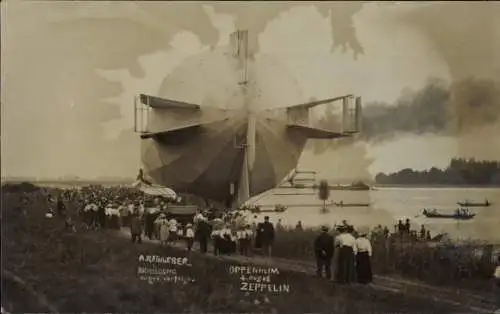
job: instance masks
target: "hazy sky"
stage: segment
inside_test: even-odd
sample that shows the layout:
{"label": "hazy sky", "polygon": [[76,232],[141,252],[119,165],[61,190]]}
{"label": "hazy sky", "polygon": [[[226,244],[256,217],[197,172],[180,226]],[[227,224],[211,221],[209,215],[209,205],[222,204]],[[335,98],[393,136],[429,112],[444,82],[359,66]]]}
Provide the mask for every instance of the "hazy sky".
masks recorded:
{"label": "hazy sky", "polygon": [[[21,3],[9,1],[2,3],[2,175],[17,176],[54,176],[73,174],[85,177],[134,175],[140,163],[139,137],[131,131],[133,124],[133,96],[138,93],[160,94],[161,83],[188,59],[209,49],[209,45],[221,47],[228,44],[230,34],[238,26],[252,30],[259,49],[256,60],[266,55],[278,61],[298,90],[296,104],[314,98],[325,98],[350,93],[361,95],[365,103],[377,101],[394,102],[404,89],[421,89],[430,77],[438,77],[450,82],[461,77],[471,76],[500,79],[499,46],[498,3],[462,4],[377,3],[333,4],[296,4],[291,8],[278,10],[264,3],[239,4],[164,4],[157,2],[148,7],[144,4],[140,14],[132,2],[37,2]],[[494,134],[500,134],[498,121],[495,125],[471,131],[459,137],[428,134],[421,136],[404,134],[384,143],[358,143],[356,147],[330,151],[317,156],[306,150],[301,161],[302,168],[317,168],[320,163],[326,176],[343,178],[363,176],[366,166],[372,175],[380,171],[395,171],[407,167],[422,169],[434,166],[445,166],[451,157],[461,155],[500,159],[500,139],[495,139]],[[266,23],[257,23],[259,13],[268,12]],[[453,33],[449,25],[458,25],[458,33]],[[475,34],[466,30],[479,28],[482,32]],[[196,20],[197,24],[189,24],[186,20]]]}

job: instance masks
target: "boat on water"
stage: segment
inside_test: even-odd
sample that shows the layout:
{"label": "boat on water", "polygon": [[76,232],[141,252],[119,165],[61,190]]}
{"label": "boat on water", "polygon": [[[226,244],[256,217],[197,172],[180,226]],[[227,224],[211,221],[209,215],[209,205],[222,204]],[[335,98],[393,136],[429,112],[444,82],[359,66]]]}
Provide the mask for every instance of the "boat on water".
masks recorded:
{"label": "boat on water", "polygon": [[354,182],[354,183],[348,186],[344,187],[344,190],[361,191],[366,191],[371,189],[371,187],[363,182],[361,181],[357,181],[359,182]]}
{"label": "boat on water", "polygon": [[276,205],[274,209],[261,209],[260,206],[255,206],[251,208],[250,207],[250,212],[255,214],[258,213],[272,213],[270,212],[282,213],[286,211],[287,210],[287,206],[286,206],[279,204],[277,205]]}
{"label": "boat on water", "polygon": [[333,202],[334,205],[338,207],[366,207],[370,206],[370,203],[345,203],[342,201],[340,202]]}
{"label": "boat on water", "polygon": [[458,205],[464,207],[488,207],[492,205],[492,203],[491,203],[486,199],[485,201],[481,203],[468,201],[468,200],[461,202],[457,202]]}
{"label": "boat on water", "polygon": [[446,214],[440,213],[435,209],[432,210],[424,209],[423,212],[424,215],[429,218],[444,218],[462,220],[468,220],[474,218],[476,214],[474,213],[469,213],[468,210],[456,210],[455,213],[451,214]]}

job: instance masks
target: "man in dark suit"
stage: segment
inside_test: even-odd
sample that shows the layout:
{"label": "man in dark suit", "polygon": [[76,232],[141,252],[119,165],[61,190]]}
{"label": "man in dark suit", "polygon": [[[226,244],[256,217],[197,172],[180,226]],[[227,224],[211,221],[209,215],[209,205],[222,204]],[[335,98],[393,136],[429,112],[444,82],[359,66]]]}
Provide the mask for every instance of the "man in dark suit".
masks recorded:
{"label": "man in dark suit", "polygon": [[197,223],[197,227],[195,232],[195,236],[199,243],[201,253],[206,253],[207,251],[208,244],[208,240],[212,231],[211,225],[207,222],[205,218],[203,218]]}
{"label": "man in dark suit", "polygon": [[269,218],[270,217],[266,216],[264,218],[264,222],[259,224],[258,228],[258,232],[260,235],[260,240],[262,248],[263,253],[268,256],[271,256],[272,248],[272,244],[274,243],[275,237],[275,232],[273,224],[269,222]]}
{"label": "man in dark suit", "polygon": [[314,250],[316,259],[317,267],[317,276],[322,277],[323,270],[325,271],[327,279],[331,279],[331,266],[332,260],[334,253],[334,239],[332,235],[328,234],[328,227],[324,226],[321,229],[321,233],[317,236],[314,242]]}

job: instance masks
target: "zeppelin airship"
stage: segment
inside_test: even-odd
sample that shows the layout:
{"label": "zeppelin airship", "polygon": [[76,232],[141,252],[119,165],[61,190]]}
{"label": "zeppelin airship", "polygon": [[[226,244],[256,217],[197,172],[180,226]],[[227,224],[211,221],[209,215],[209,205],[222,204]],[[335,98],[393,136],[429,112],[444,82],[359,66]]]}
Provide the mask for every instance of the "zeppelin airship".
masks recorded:
{"label": "zeppelin airship", "polygon": [[[159,89],[160,95],[139,94],[135,97],[136,131],[140,135],[142,160],[144,174],[156,184],[171,188],[180,193],[194,194],[203,198],[220,202],[234,208],[241,205],[250,198],[276,187],[296,167],[308,139],[333,140],[359,133],[361,110],[361,96],[346,95],[304,103],[293,103],[301,97],[300,88],[286,70],[277,66],[278,62],[270,57],[251,56],[248,47],[248,31],[237,31],[230,35],[230,44],[223,49],[205,52],[202,56],[187,58],[180,67],[169,76]],[[310,123],[312,109],[328,104],[340,104],[342,125],[336,129],[319,128]]]}

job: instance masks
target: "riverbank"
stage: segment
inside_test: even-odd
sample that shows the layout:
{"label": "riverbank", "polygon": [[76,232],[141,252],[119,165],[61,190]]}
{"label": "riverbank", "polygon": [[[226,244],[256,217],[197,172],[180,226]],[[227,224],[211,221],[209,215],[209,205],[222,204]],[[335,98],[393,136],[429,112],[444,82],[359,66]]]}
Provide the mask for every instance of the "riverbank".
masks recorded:
{"label": "riverbank", "polygon": [[[459,287],[481,291],[491,291],[490,279],[494,269],[493,256],[495,252],[495,246],[472,241],[468,243],[441,243],[433,241],[418,241],[394,236],[387,238],[380,234],[371,238],[373,249],[372,266],[376,274],[394,276],[414,279],[434,285],[452,287]],[[305,261],[315,260],[312,244],[319,232],[319,229],[310,228],[300,231],[288,228],[277,231],[276,240],[273,250],[273,256]]]}
{"label": "riverbank", "polygon": [[500,184],[495,184],[475,185],[459,184],[455,185],[449,184],[375,184],[371,187],[376,188],[445,188],[468,189],[500,189]]}
{"label": "riverbank", "polygon": [[[302,313],[313,312],[330,313],[406,312],[447,313],[464,311],[464,307],[399,292],[386,291],[366,286],[338,286],[297,270],[286,268],[280,270],[282,280],[291,287],[290,293],[246,293],[240,290],[239,278],[227,272],[230,265],[255,265],[257,261],[243,260],[225,260],[193,253],[188,257],[193,265],[191,275],[196,279],[195,283],[179,286],[174,283],[152,284],[141,280],[137,274],[138,255],[178,256],[184,252],[172,247],[161,247],[153,243],[133,245],[125,238],[116,236],[116,231],[107,230],[95,231],[85,231],[78,229],[75,234],[64,227],[64,220],[44,218],[44,208],[35,204],[28,209],[25,215],[18,209],[13,199],[2,198],[2,224],[5,260],[4,268],[23,280],[33,293],[21,288],[7,290],[2,295],[2,303],[8,312],[47,311],[49,306],[61,312],[233,312]],[[12,286],[17,284],[3,276],[2,280]],[[39,299],[46,299],[48,304],[42,304]]]}
{"label": "riverbank", "polygon": [[[433,302],[424,302],[422,298],[412,297],[401,298],[399,294],[358,286],[340,287],[304,274],[287,270],[281,271],[281,277],[290,287],[290,293],[261,293],[240,291],[239,278],[228,273],[229,266],[246,264],[230,261],[217,260],[194,253],[188,257],[192,265],[191,276],[196,279],[195,283],[180,285],[173,283],[152,284],[140,280],[137,274],[137,263],[139,255],[179,256],[179,250],[148,243],[133,245],[128,240],[116,236],[114,231],[78,231],[74,233],[65,230],[64,223],[57,218],[46,220],[41,213],[31,213],[26,217],[21,217],[16,213],[10,213],[7,217],[9,224],[6,231],[5,268],[23,280],[36,295],[30,295],[24,288],[25,298],[19,295],[23,289],[8,288],[2,295],[2,303],[8,312],[48,311],[48,306],[60,312],[158,312],[182,313],[186,312],[279,313],[336,312],[334,313],[407,312],[451,313],[458,311],[460,307]],[[10,288],[16,285],[2,276]],[[47,300],[47,304],[39,303],[40,296]]]}

